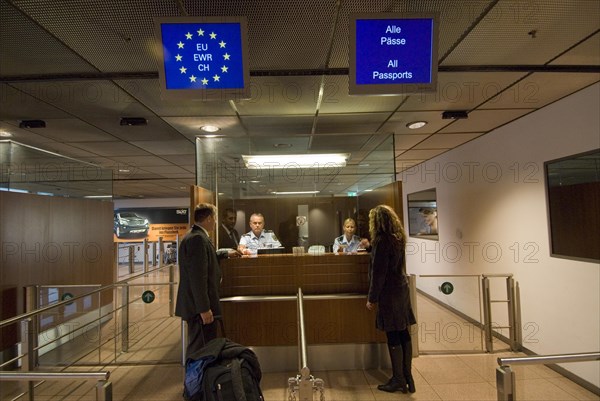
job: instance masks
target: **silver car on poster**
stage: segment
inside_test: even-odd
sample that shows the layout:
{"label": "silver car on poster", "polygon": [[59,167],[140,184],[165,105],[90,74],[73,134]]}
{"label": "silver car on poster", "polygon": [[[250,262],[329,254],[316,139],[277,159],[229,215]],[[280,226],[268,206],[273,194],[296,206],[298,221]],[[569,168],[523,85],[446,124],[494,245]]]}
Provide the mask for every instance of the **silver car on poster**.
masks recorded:
{"label": "silver car on poster", "polygon": [[149,229],[149,223],[148,219],[137,215],[135,212],[117,212],[114,216],[114,232],[117,237],[120,238],[128,236],[143,237],[147,236]]}

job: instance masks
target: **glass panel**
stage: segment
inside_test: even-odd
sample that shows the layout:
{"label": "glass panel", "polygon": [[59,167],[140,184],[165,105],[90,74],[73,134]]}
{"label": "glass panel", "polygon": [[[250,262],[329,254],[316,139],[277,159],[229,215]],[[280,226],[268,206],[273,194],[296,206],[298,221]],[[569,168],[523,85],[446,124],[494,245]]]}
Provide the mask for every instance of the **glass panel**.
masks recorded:
{"label": "glass panel", "polygon": [[112,170],[33,147],[8,140],[1,140],[0,145],[0,190],[7,191],[15,191],[43,195],[82,198],[82,197],[106,199],[112,200],[113,189],[112,184]]}
{"label": "glass panel", "polygon": [[[197,185],[217,193],[217,206],[222,213],[227,209],[233,209],[236,218],[233,225],[239,235],[250,232],[249,220],[252,213],[262,213],[265,219],[265,230],[271,230],[282,244],[286,253],[292,253],[293,246],[303,246],[306,250],[313,245],[323,245],[326,251],[330,251],[335,237],[341,235],[343,221],[348,217],[357,221],[357,235],[368,237],[367,211],[375,205],[368,201],[370,191],[394,182],[393,139],[391,135],[376,138],[371,135],[324,135],[316,136],[230,138],[226,137],[197,137]],[[332,156],[305,165],[302,156],[334,155],[341,144],[350,144],[351,152],[342,155],[345,162],[336,161]],[[277,156],[278,160],[262,162],[249,161],[249,156]],[[297,155],[285,161],[279,157]]]}
{"label": "glass panel", "polygon": [[[419,276],[417,280],[417,317],[419,348],[422,352],[480,352],[484,352],[484,334],[482,329],[483,321],[479,281],[481,276]],[[465,305],[471,305],[470,309],[464,311]],[[458,314],[459,305],[462,312]]]}

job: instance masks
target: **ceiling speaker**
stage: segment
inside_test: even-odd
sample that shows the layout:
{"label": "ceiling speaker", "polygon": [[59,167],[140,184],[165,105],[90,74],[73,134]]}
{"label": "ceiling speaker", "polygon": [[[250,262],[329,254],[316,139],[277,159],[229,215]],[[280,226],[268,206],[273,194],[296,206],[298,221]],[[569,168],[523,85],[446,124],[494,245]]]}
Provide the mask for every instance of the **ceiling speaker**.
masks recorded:
{"label": "ceiling speaker", "polygon": [[145,118],[133,117],[122,117],[120,121],[120,125],[123,126],[138,126],[147,125],[147,121]]}
{"label": "ceiling speaker", "polygon": [[41,120],[24,120],[20,122],[19,127],[20,128],[24,129],[37,128],[43,128],[47,127],[45,121]]}

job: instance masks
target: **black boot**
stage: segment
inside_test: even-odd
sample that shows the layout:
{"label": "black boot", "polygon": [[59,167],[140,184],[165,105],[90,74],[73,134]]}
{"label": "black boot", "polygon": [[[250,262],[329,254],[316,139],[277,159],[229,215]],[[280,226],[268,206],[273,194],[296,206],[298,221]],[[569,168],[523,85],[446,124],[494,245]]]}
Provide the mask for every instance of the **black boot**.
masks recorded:
{"label": "black boot", "polygon": [[403,393],[407,393],[407,385],[406,380],[404,376],[403,369],[403,350],[401,346],[388,346],[392,367],[392,376],[386,384],[378,385],[378,389],[382,391],[390,392],[394,392],[399,391]]}
{"label": "black boot", "polygon": [[411,370],[412,358],[412,343],[413,342],[409,341],[402,344],[403,354],[403,371],[406,382],[408,387],[408,391],[411,393],[415,393],[416,391],[414,380],[412,376]]}

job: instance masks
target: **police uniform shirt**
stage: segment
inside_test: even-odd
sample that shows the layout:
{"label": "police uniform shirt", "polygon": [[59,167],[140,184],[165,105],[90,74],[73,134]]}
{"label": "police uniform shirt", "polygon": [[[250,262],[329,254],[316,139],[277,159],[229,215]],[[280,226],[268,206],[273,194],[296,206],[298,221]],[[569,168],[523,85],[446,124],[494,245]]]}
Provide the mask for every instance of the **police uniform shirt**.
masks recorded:
{"label": "police uniform shirt", "polygon": [[251,231],[243,235],[240,239],[240,245],[244,245],[249,249],[253,249],[274,248],[281,247],[281,243],[273,232],[269,230],[263,230],[259,237],[258,237]]}
{"label": "police uniform shirt", "polygon": [[333,252],[336,253],[339,249],[341,244],[347,245],[346,250],[345,248],[345,253],[356,252],[360,244],[361,239],[357,235],[353,235],[350,241],[348,242],[345,235],[340,236],[335,238],[333,246]]}

